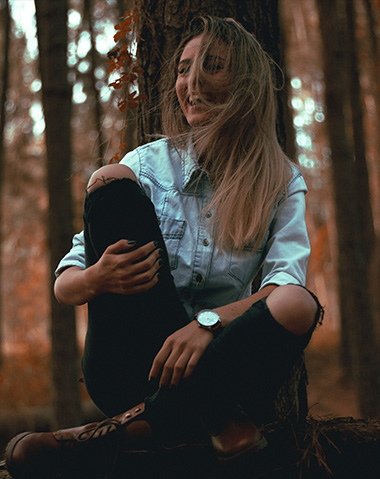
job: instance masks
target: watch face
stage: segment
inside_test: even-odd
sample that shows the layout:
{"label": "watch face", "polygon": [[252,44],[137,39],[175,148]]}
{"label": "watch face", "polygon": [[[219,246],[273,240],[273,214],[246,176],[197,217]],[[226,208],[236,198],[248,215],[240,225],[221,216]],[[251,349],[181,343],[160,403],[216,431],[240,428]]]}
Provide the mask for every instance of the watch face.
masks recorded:
{"label": "watch face", "polygon": [[219,322],[219,315],[215,312],[211,310],[203,310],[198,314],[197,319],[199,323],[203,326],[207,327],[211,327],[215,325]]}

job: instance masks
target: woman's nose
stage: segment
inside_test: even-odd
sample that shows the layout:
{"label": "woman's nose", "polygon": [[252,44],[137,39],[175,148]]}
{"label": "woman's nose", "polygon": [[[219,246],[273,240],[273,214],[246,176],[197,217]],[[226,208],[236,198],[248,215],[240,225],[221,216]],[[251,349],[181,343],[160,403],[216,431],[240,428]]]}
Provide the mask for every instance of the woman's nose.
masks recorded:
{"label": "woman's nose", "polygon": [[188,80],[187,87],[189,94],[199,94],[199,91],[202,86],[203,83],[198,76],[198,79],[196,75],[194,72],[190,72],[187,79]]}

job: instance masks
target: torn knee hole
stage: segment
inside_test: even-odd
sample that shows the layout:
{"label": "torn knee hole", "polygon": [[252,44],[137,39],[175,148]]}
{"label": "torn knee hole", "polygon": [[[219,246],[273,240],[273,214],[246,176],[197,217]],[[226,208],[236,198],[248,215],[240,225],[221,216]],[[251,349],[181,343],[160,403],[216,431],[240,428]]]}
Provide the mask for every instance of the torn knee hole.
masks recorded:
{"label": "torn knee hole", "polygon": [[100,187],[105,185],[110,182],[117,179],[116,177],[107,177],[103,176],[101,177],[91,178],[87,187],[86,190],[89,193],[94,190]]}

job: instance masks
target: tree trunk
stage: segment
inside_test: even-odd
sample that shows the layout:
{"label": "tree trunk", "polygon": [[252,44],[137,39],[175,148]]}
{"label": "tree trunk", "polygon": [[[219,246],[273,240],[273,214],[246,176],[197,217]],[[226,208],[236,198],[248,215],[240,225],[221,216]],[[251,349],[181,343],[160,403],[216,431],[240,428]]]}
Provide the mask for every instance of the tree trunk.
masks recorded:
{"label": "tree trunk", "polygon": [[[127,108],[125,112],[124,122],[124,126],[123,130],[121,134],[120,143],[123,147],[120,148],[120,159],[125,154],[130,151],[131,151],[137,147],[137,109]],[[126,11],[131,11],[133,8],[133,0],[117,0],[117,9],[120,20],[124,17]]]}
{"label": "tree trunk", "polygon": [[78,379],[79,375],[75,314],[74,307],[58,304],[53,295],[53,273],[59,261],[65,254],[73,236],[72,219],[72,207],[70,177],[71,171],[70,117],[71,113],[71,88],[67,81],[68,71],[66,60],[67,42],[66,20],[67,16],[67,0],[36,0],[37,35],[39,48],[43,106],[46,126],[46,140],[49,200],[48,228],[50,255],[51,293],[51,328],[53,391],[53,427],[66,427],[81,422],[81,410]]}
{"label": "tree trunk", "polygon": [[[0,103],[0,246],[1,248],[3,238],[2,229],[3,220],[2,209],[2,195],[4,176],[5,150],[4,145],[4,136],[6,121],[6,104],[9,82],[9,63],[10,41],[10,32],[11,20],[9,4],[9,0],[5,0],[2,15],[2,23],[4,35],[3,44],[2,80],[1,85],[2,85]],[[2,309],[0,306],[0,367],[2,363],[2,326],[3,322]],[[1,299],[3,292],[2,276],[3,271],[2,262],[2,256],[0,252],[0,304],[2,304]]]}
{"label": "tree trunk", "polygon": [[[367,26],[366,24],[370,46],[369,58],[371,69],[371,81],[376,108],[376,114],[377,132],[380,128],[380,55],[379,40],[377,34],[379,27],[379,16],[378,7],[372,5],[372,0],[363,0],[366,16]],[[375,140],[377,145],[377,156],[379,159],[380,153],[380,135],[377,135]],[[378,179],[379,183],[380,179]]]}
{"label": "tree trunk", "polygon": [[347,42],[342,17],[343,12],[340,8],[339,0],[321,0],[317,2],[319,12],[322,37],[324,66],[328,137],[332,154],[332,170],[338,241],[338,276],[340,303],[343,333],[351,332],[350,340],[352,345],[352,363],[355,380],[358,388],[359,402],[362,414],[370,416],[380,414],[380,375],[373,321],[373,316],[370,303],[367,257],[363,250],[367,240],[363,235],[361,215],[361,200],[357,186],[354,158],[347,137],[345,114],[346,94],[344,88],[346,76],[346,66],[344,53]]}
{"label": "tree trunk", "polygon": [[[375,131],[380,131],[380,55],[379,40],[376,33],[379,26],[379,13],[373,6],[371,0],[364,0],[364,4],[366,15],[367,26],[366,30],[368,34],[370,45],[369,59],[371,72],[371,79],[372,93],[374,100],[376,112]],[[370,279],[373,307],[375,318],[375,324],[380,325],[380,296],[378,293],[380,286],[380,235],[376,239],[370,270]],[[373,140],[375,147],[375,159],[377,165],[380,161],[380,135],[377,134]],[[377,194],[379,194],[380,186],[380,175],[377,171],[376,185],[377,183]],[[380,210],[374,208],[374,214]]]}
{"label": "tree trunk", "polygon": [[[207,14],[223,17],[231,17],[242,23],[248,30],[254,33],[264,48],[277,63],[281,64],[282,56],[279,47],[279,29],[278,6],[277,1],[267,2],[263,0],[236,2],[232,0],[221,2],[217,0],[209,1],[196,0],[183,4],[179,0],[157,1],[135,0],[135,8],[139,13],[139,22],[137,35],[138,45],[138,57],[144,70],[144,74],[139,82],[140,90],[147,98],[146,103],[139,110],[139,144],[152,140],[150,135],[161,132],[160,119],[160,113],[157,108],[160,91],[159,80],[163,65],[171,57],[191,19],[195,16]],[[304,420],[307,414],[306,373],[302,357],[294,369],[288,382],[281,391],[273,408],[273,420],[281,419],[295,422]],[[278,120],[278,132],[280,143],[285,146],[285,130],[283,116],[282,98],[279,93],[278,98],[279,113]],[[278,71],[278,84],[282,85],[282,77]]]}
{"label": "tree trunk", "polygon": [[94,108],[95,126],[97,130],[97,141],[96,162],[98,167],[103,166],[105,149],[104,146],[106,141],[103,134],[102,125],[102,109],[99,91],[96,86],[96,81],[95,70],[98,64],[97,60],[98,54],[97,54],[95,37],[92,18],[92,14],[93,0],[84,0],[83,9],[83,13],[84,19],[87,23],[89,33],[91,42],[91,48],[89,52],[91,67],[90,65],[89,76],[91,92],[94,99]]}
{"label": "tree trunk", "polygon": [[362,237],[364,241],[363,248],[367,256],[367,262],[371,261],[374,246],[375,234],[373,220],[366,154],[365,133],[363,123],[363,111],[358,60],[358,48],[356,36],[356,12],[354,6],[354,0],[346,0],[346,15],[347,21],[346,32],[348,59],[349,94],[351,110],[352,130],[353,146],[355,158],[354,165],[354,172],[356,180],[356,186],[361,205],[360,206],[361,214],[359,218],[361,222]]}
{"label": "tree trunk", "polygon": [[287,6],[280,2],[279,7],[279,45],[281,45],[281,60],[280,64],[282,68],[284,76],[283,82],[284,84],[281,93],[281,105],[283,105],[282,115],[284,128],[284,135],[285,137],[282,142],[283,144],[284,150],[288,156],[292,161],[296,161],[297,149],[295,137],[295,131],[293,121],[293,115],[291,110],[288,106],[291,95],[290,75],[287,67],[289,63],[286,55],[289,49],[287,43],[287,39],[284,14],[284,9]]}

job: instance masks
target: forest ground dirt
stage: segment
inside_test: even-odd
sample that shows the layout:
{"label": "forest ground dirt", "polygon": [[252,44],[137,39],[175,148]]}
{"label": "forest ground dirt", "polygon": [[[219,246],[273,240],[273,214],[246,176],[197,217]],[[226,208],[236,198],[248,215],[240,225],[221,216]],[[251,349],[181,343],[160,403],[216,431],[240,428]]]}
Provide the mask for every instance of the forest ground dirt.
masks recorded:
{"label": "forest ground dirt", "polygon": [[308,388],[308,392],[309,414],[314,417],[349,417],[360,418],[356,392],[352,382],[344,377],[343,369],[340,364],[339,351],[339,332],[331,328],[327,323],[315,331],[311,341],[305,352],[305,357],[309,383]]}

